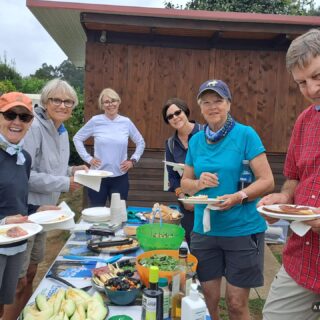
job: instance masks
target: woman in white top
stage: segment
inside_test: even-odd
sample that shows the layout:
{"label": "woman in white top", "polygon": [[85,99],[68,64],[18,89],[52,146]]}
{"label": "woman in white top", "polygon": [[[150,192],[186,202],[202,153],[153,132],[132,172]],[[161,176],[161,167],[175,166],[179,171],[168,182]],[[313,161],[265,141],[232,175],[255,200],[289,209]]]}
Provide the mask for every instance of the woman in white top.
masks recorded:
{"label": "woman in white top", "polygon": [[[83,160],[91,165],[91,168],[109,171],[113,173],[112,177],[103,178],[101,184],[99,193],[89,188],[88,193],[91,207],[104,206],[107,200],[111,200],[111,193],[120,193],[122,199],[126,200],[128,196],[129,185],[128,172],[139,160],[144,151],[145,145],[143,137],[130,119],[126,117],[119,115],[119,107],[121,103],[121,99],[117,92],[110,88],[105,88],[100,94],[98,102],[99,108],[105,113],[94,116],[77,132],[73,139],[77,152]],[[94,137],[94,156],[90,155],[85,148],[84,143],[89,137]],[[135,143],[136,147],[135,151],[129,160],[127,156],[129,138]]]}

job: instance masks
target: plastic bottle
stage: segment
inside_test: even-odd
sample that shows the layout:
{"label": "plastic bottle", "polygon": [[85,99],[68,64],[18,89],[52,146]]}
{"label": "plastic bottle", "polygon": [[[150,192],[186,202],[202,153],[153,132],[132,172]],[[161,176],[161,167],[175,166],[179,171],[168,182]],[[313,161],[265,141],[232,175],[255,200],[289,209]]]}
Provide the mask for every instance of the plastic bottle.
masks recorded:
{"label": "plastic bottle", "polygon": [[158,287],[159,275],[159,268],[156,266],[151,266],[149,270],[149,288],[145,288],[143,292],[142,301],[142,311],[141,320],[163,320],[163,290]]}
{"label": "plastic bottle", "polygon": [[241,190],[245,188],[251,184],[253,180],[253,175],[249,165],[249,160],[243,160],[242,163],[243,167],[242,170],[238,184],[238,190]]}
{"label": "plastic bottle", "polygon": [[206,305],[204,301],[200,298],[199,293],[197,289],[197,284],[193,283],[191,285],[190,294],[182,299],[181,316],[181,320],[205,320],[206,318]]}
{"label": "plastic bottle", "polygon": [[188,294],[190,289],[190,286],[192,282],[192,274],[190,273],[190,269],[188,265],[187,256],[188,258],[188,252],[187,248],[181,247],[179,250],[179,261],[177,273],[173,276],[172,285],[172,297],[171,320],[177,320],[181,319],[181,304],[182,298]]}
{"label": "plastic bottle", "polygon": [[160,278],[159,281],[159,286],[163,291],[163,319],[169,319],[170,314],[171,302],[171,294],[168,285],[168,280],[165,278]]}

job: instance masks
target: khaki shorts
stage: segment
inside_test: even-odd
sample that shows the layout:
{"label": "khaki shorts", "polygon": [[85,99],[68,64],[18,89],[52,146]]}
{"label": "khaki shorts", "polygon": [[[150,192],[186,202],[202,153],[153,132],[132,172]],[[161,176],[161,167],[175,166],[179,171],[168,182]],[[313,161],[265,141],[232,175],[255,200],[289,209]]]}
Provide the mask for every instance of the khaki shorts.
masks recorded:
{"label": "khaki shorts", "polygon": [[320,313],[312,311],[312,306],[313,302],[320,302],[320,295],[312,292],[300,286],[288,275],[283,266],[282,266],[272,283],[269,292],[263,311],[263,320],[316,320],[320,319]]}
{"label": "khaki shorts", "polygon": [[38,264],[44,260],[46,244],[46,232],[42,232],[37,234],[33,237],[29,238],[27,244],[27,248],[25,252],[25,256],[19,278],[21,278],[25,276],[27,272],[30,263],[31,264]]}

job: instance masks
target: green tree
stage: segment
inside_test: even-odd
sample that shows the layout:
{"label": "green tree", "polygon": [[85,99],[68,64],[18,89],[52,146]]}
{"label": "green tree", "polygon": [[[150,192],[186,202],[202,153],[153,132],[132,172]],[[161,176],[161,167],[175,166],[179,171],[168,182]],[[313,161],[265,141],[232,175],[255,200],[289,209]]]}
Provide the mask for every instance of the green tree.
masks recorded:
{"label": "green tree", "polygon": [[65,124],[69,134],[70,150],[70,155],[69,164],[72,165],[76,165],[83,164],[83,161],[79,156],[74,146],[72,139],[76,132],[83,126],[84,122],[84,97],[82,91],[81,93],[79,89],[77,89],[77,94],[79,101],[79,105],[73,110],[72,115],[72,116]]}
{"label": "green tree", "polygon": [[9,80],[2,80],[4,81],[0,81],[0,95],[4,93],[11,92],[11,91],[15,91],[17,90],[13,83]]}
{"label": "green tree", "polygon": [[30,75],[33,77],[34,77],[45,80],[50,80],[57,77],[58,76],[57,67],[53,67],[52,65],[48,65],[47,63],[43,63],[41,67],[42,68],[37,69],[34,75]]}
{"label": "green tree", "polygon": [[[309,10],[315,7],[314,0],[254,0],[256,1],[248,0],[192,0],[186,3],[185,9],[214,11],[235,12],[267,13],[272,14],[299,15],[307,15]],[[168,8],[178,8],[180,7],[171,2],[166,2],[165,5]]]}
{"label": "green tree", "polygon": [[74,87],[79,89],[81,93],[82,91],[83,93],[84,85],[84,70],[79,68],[75,67],[75,65],[68,60],[64,60],[57,68],[57,76],[65,80],[69,83]]}
{"label": "green tree", "polygon": [[14,61],[8,62],[6,55],[5,53],[3,58],[0,57],[0,80],[3,81],[9,81],[13,84],[16,89],[20,86],[22,78],[22,77],[15,69],[15,65]]}
{"label": "green tree", "polygon": [[41,92],[41,90],[45,84],[47,80],[39,78],[33,76],[29,76],[22,79],[21,84],[20,90],[19,91],[27,93],[37,94]]}

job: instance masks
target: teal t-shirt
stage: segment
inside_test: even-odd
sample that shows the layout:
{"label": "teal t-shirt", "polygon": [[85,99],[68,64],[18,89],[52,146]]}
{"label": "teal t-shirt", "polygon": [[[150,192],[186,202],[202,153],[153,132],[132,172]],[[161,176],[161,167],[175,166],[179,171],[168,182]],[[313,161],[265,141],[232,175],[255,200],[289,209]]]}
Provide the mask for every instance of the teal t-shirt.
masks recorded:
{"label": "teal t-shirt", "polygon": [[[206,188],[200,191],[198,194],[206,194],[210,198],[234,193],[238,191],[238,183],[242,169],[242,160],[251,160],[265,151],[264,147],[261,140],[255,130],[251,127],[236,123],[234,127],[227,136],[215,144],[208,144],[203,130],[193,136],[189,142],[188,152],[186,158],[185,163],[194,168],[194,174],[198,180],[202,172],[209,172],[218,174],[219,183],[218,187]],[[237,205],[225,211],[210,210],[211,226],[211,230],[205,235],[222,236],[243,236],[265,231],[267,227],[265,221],[256,210],[256,206],[257,200],[241,205]],[[195,205],[195,218],[193,231],[203,234],[203,211],[207,205]]]}

